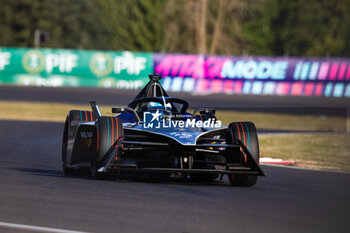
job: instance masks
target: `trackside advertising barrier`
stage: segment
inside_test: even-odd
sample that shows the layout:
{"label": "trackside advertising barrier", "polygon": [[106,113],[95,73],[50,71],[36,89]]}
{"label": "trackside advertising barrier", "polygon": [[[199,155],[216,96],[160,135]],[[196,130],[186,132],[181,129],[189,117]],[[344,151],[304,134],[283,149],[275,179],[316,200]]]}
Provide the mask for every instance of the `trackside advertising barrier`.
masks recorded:
{"label": "trackside advertising barrier", "polygon": [[131,89],[135,89],[143,87],[148,81],[148,74],[153,72],[153,53],[138,53],[123,51],[124,52],[101,51],[72,50],[62,49],[38,49],[16,48],[0,48],[0,84],[30,85],[43,86],[53,86],[76,87],[80,86],[103,87]]}
{"label": "trackside advertising barrier", "polygon": [[13,48],[0,47],[0,84],[75,87],[80,86],[103,87],[126,89],[137,89],[143,87],[148,80],[148,75],[154,71],[163,76],[162,82],[165,89],[172,91],[193,92],[209,94],[214,93],[239,94],[313,96],[340,97],[350,97],[350,59],[344,58],[309,58],[287,57],[259,57],[207,56],[184,54],[145,53],[122,51],[103,51],[81,50]]}
{"label": "trackside advertising barrier", "polygon": [[178,54],[154,54],[154,68],[156,73],[162,74],[163,78],[163,85],[166,90],[205,93],[249,94],[266,95],[289,95],[341,97],[350,97],[350,59],[332,58],[296,58],[274,57],[238,57],[216,56],[205,56]]}

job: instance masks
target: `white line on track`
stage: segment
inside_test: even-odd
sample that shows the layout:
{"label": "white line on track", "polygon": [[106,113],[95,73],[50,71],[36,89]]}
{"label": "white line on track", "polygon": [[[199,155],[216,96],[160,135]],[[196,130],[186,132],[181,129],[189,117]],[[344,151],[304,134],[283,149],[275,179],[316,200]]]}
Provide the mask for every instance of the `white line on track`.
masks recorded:
{"label": "white line on track", "polygon": [[45,227],[36,226],[20,224],[10,223],[4,222],[0,222],[0,232],[2,227],[2,229],[8,229],[17,230],[20,232],[27,231],[32,232],[36,232],[55,233],[88,233],[86,232],[76,231],[61,229]]}

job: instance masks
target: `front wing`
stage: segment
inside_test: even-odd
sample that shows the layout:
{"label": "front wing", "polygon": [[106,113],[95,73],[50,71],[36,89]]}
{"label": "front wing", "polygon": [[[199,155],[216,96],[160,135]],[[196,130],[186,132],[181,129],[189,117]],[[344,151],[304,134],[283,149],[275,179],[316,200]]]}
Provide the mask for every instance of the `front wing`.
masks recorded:
{"label": "front wing", "polygon": [[[107,172],[124,171],[149,172],[181,173],[184,174],[199,174],[203,173],[210,174],[247,174],[259,176],[265,176],[265,174],[262,170],[257,162],[253,158],[251,154],[244,144],[239,140],[237,140],[237,144],[208,144],[210,143],[191,145],[176,145],[168,143],[133,141],[124,141],[120,137],[107,153],[101,167],[97,171],[101,173]],[[194,153],[185,153],[178,156],[180,161],[179,165],[176,167],[145,166],[140,166],[132,160],[124,159],[120,156],[123,152],[130,151],[151,150],[156,151],[165,148],[168,150],[178,149],[179,150]],[[245,162],[213,162],[196,160],[195,155],[194,157],[196,151],[202,151],[213,152],[214,150],[220,148],[222,154],[229,153],[240,153],[239,151],[244,152],[246,157]],[[210,168],[196,168],[194,165],[199,163],[205,163],[213,166]]]}

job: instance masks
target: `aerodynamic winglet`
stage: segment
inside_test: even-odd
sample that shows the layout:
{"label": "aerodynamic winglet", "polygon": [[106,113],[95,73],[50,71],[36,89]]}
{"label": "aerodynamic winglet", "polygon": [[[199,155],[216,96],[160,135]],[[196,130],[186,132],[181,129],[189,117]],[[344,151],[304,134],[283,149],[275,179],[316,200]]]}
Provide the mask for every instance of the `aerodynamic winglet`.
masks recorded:
{"label": "aerodynamic winglet", "polygon": [[97,118],[101,117],[101,114],[97,105],[95,101],[90,101],[90,103],[92,110],[93,114],[95,117],[96,118]]}

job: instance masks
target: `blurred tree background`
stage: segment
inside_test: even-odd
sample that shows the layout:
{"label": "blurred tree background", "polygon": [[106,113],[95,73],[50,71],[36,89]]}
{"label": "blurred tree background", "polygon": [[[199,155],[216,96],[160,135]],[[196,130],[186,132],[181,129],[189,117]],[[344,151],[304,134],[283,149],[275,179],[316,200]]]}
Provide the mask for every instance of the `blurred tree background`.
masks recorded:
{"label": "blurred tree background", "polygon": [[50,38],[47,42],[40,43],[42,47],[56,48],[97,49],[142,51],[235,55],[320,56],[333,56],[341,57],[350,56],[350,0],[193,0],[43,0],[0,0],[0,46],[29,47],[34,46],[34,30],[38,29],[49,32]]}

